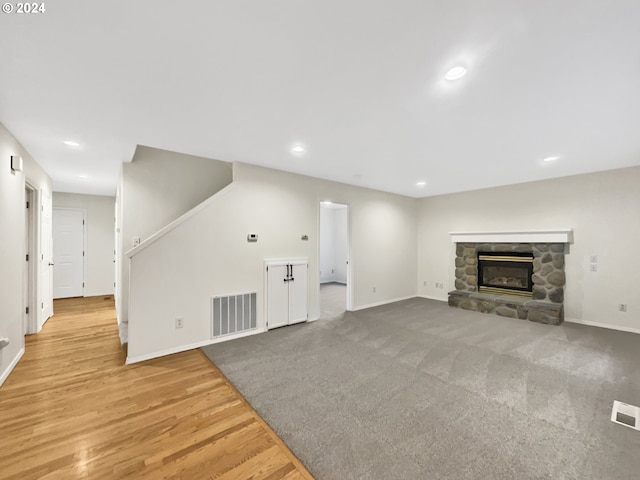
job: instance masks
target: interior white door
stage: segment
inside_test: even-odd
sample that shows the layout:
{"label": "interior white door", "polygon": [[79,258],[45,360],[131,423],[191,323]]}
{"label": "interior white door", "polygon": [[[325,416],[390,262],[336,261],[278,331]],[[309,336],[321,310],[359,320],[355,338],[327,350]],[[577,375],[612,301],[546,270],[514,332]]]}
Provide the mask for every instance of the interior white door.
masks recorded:
{"label": "interior white door", "polygon": [[283,326],[288,324],[288,309],[289,311],[288,298],[287,265],[269,265],[267,272],[267,320],[269,329]]}
{"label": "interior white door", "polygon": [[41,327],[47,319],[53,315],[53,273],[52,242],[52,202],[51,195],[43,192],[41,198],[41,267],[40,271],[41,283],[41,306],[42,310],[41,323],[38,327]]}
{"label": "interior white door", "polygon": [[61,298],[78,297],[83,295],[84,269],[84,213],[80,210],[53,209],[53,298]]}
{"label": "interior white door", "polygon": [[288,283],[289,287],[288,296],[289,294],[288,310],[289,324],[302,322],[307,320],[307,275],[308,271],[307,264],[292,264],[290,268],[292,269],[292,274]]}

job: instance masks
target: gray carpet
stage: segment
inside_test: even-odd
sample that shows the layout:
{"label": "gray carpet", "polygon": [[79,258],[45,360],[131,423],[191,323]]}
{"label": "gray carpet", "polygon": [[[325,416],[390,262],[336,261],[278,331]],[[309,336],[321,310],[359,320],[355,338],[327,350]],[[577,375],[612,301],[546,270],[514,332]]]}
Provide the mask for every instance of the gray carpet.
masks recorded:
{"label": "gray carpet", "polygon": [[451,308],[442,303],[419,298],[277,330],[204,348],[207,354],[318,479],[589,479],[608,480],[640,478],[640,432],[610,422],[613,399],[640,405],[640,335],[565,323],[556,327]]}

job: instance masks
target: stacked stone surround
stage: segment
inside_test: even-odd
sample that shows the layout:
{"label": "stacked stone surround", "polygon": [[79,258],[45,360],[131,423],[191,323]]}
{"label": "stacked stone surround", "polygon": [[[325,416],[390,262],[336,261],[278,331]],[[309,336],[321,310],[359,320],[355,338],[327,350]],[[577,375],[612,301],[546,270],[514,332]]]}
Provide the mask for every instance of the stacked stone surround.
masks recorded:
{"label": "stacked stone surround", "polygon": [[[455,291],[449,292],[449,305],[485,313],[493,313],[503,316],[525,319],[537,322],[557,325],[563,321],[564,288],[566,279],[564,270],[565,260],[565,244],[561,243],[456,243]],[[532,279],[533,285],[532,298],[522,297],[516,295],[479,293],[477,284],[478,274],[477,252],[499,252],[504,253],[521,252],[532,253],[534,258]]]}

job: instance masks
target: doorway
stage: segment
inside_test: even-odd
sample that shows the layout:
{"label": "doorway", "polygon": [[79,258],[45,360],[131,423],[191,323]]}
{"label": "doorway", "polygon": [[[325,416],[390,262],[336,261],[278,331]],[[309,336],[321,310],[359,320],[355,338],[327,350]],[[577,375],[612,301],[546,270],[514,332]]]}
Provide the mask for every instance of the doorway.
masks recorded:
{"label": "doorway", "polygon": [[84,268],[85,236],[84,231],[85,227],[84,210],[61,208],[53,208],[53,298],[57,299],[61,298],[82,297],[84,293]]}
{"label": "doorway", "polygon": [[319,248],[319,296],[320,318],[335,318],[351,308],[351,300],[350,285],[351,271],[350,264],[349,209],[348,205],[324,201],[320,203]]}

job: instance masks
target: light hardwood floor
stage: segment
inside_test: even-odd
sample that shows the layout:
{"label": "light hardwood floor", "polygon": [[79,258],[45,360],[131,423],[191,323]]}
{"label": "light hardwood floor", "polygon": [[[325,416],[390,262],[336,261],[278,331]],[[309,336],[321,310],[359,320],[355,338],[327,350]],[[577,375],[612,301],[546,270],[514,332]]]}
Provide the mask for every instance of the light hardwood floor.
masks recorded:
{"label": "light hardwood floor", "polygon": [[312,479],[311,475],[211,362],[198,349],[129,366],[124,366],[124,355],[119,343],[113,297],[55,300],[55,316],[48,321],[41,332],[26,338],[26,353],[0,390],[0,479],[152,479],[173,478],[196,479]]}

